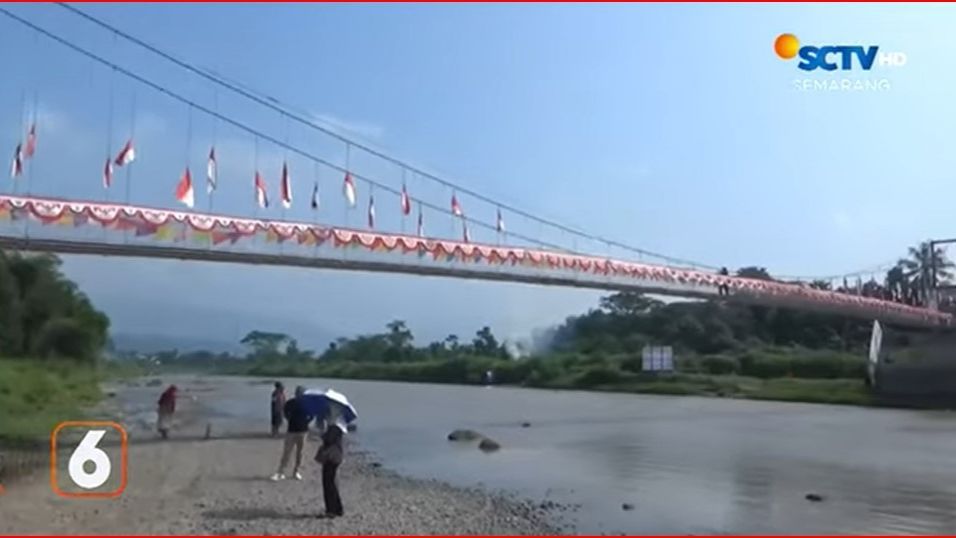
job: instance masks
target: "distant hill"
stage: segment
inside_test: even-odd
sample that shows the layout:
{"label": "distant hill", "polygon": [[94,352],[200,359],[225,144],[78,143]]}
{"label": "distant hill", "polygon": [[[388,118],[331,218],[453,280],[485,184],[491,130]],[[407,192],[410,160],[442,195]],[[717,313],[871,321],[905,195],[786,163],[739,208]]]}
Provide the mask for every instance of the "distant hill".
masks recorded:
{"label": "distant hill", "polygon": [[225,352],[235,354],[245,353],[243,347],[237,342],[209,338],[207,339],[184,336],[174,336],[168,335],[120,333],[112,335],[115,349],[119,351],[129,351],[147,353],[152,353],[176,349],[181,352],[187,352],[203,350],[219,353]]}

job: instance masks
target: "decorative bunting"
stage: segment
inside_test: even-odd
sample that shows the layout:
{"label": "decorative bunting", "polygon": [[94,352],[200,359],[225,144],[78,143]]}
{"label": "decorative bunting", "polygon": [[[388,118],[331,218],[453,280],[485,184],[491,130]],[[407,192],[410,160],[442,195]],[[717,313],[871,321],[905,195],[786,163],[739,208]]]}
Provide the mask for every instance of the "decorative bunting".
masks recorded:
{"label": "decorative bunting", "polygon": [[311,208],[314,210],[318,210],[320,205],[319,190],[318,181],[315,181],[313,187],[311,199]]}
{"label": "decorative bunting", "polygon": [[22,174],[23,170],[23,157],[22,144],[19,142],[16,146],[11,164],[11,178],[17,178]]}
{"label": "decorative bunting", "polygon": [[374,197],[370,193],[369,197],[368,214],[368,226],[371,230],[375,228],[375,214]]}
{"label": "decorative bunting", "polygon": [[103,188],[107,189],[111,186],[112,182],[113,172],[113,163],[110,157],[107,156],[103,172]]}
{"label": "decorative bunting", "polygon": [[287,209],[291,208],[292,202],[293,201],[292,192],[291,181],[287,163],[283,163],[281,178],[281,199],[283,207]]}
{"label": "decorative bunting", "polygon": [[33,157],[35,153],[36,149],[37,139],[36,130],[36,126],[35,122],[31,124],[29,129],[24,150],[24,158],[29,159]]}
{"label": "decorative bunting", "polygon": [[256,170],[254,180],[254,185],[257,204],[261,208],[267,208],[269,204],[266,185],[259,172]]}
{"label": "decorative bunting", "polygon": [[453,215],[461,218],[464,214],[460,204],[455,193],[453,193],[451,200],[451,210]]}
{"label": "decorative bunting", "polygon": [[403,182],[400,201],[401,205],[401,210],[402,214],[406,216],[410,214],[411,210],[411,204],[410,199],[407,192],[406,186]]}
{"label": "decorative bunting", "polygon": [[506,230],[500,207],[497,209],[497,213],[496,228],[498,233],[505,233]]}

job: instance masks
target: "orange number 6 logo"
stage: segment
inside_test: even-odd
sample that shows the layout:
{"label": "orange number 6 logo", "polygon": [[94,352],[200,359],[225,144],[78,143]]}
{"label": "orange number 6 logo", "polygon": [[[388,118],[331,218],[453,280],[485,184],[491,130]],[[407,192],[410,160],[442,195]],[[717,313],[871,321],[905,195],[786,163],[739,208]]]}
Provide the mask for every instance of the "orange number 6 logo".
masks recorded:
{"label": "orange number 6 logo", "polygon": [[[106,421],[71,421],[58,424],[51,433],[50,451],[51,486],[54,492],[63,497],[98,498],[110,498],[120,496],[127,485],[127,435],[125,429],[117,423]],[[77,430],[83,435],[79,443],[75,446],[70,454],[67,466],[67,473],[70,483],[83,491],[64,491],[59,485],[57,458],[60,432],[65,429]],[[118,434],[120,441],[119,484],[112,491],[95,491],[107,484],[114,472],[114,462],[108,453],[99,446],[110,429]],[[92,470],[87,470],[91,463]]]}

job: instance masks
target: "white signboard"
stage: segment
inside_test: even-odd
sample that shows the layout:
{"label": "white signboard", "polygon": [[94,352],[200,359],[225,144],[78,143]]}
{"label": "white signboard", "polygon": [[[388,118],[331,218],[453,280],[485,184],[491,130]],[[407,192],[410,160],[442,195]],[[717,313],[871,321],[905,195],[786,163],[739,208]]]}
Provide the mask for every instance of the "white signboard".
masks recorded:
{"label": "white signboard", "polygon": [[671,346],[647,346],[643,349],[642,360],[642,371],[663,371],[668,372],[674,370],[673,351]]}
{"label": "white signboard", "polygon": [[872,329],[870,346],[869,351],[869,360],[871,364],[875,364],[879,362],[879,357],[882,341],[882,329],[880,323],[875,320]]}

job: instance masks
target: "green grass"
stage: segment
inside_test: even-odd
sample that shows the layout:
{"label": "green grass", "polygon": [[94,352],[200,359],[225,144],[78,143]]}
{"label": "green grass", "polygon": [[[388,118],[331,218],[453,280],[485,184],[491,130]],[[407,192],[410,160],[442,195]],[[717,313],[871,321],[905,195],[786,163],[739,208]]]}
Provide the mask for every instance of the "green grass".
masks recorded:
{"label": "green grass", "polygon": [[68,361],[57,361],[33,359],[0,359],[0,441],[26,441],[46,439],[55,425],[60,421],[84,418],[84,410],[97,403],[102,397],[99,382],[112,372],[110,368],[96,368],[92,365]]}

